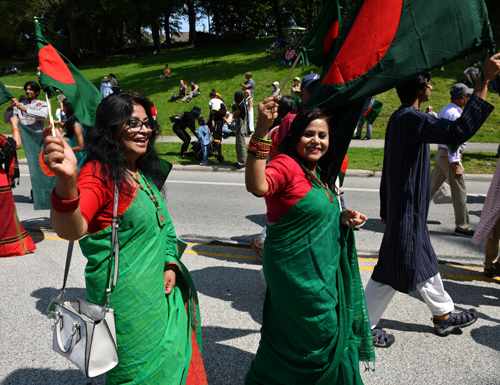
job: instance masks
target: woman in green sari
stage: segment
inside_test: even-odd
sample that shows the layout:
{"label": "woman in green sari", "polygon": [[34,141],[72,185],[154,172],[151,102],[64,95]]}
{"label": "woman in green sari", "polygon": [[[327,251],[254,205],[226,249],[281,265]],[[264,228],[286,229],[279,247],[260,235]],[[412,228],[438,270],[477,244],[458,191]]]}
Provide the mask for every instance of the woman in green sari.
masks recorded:
{"label": "woman in green sari", "polygon": [[158,135],[158,128],[151,114],[152,103],[140,95],[133,93],[112,94],[103,100],[97,110],[95,126],[88,129],[85,139],[87,159],[79,174],[76,157],[57,129],[55,138],[50,135],[51,126],[45,127],[43,161],[58,179],[52,194],[51,224],[58,235],[69,240],[81,239],[79,243],[83,253],[88,260],[85,272],[87,300],[104,306],[108,262],[111,244],[114,185],[119,186],[118,225],[120,256],[118,284],[110,296],[110,307],[114,307],[120,364],[106,374],[108,384],[206,384],[206,377],[201,356],[201,334],[199,310],[196,292],[188,271],[178,258],[177,239],[161,191],[171,166],[157,157],[153,144]]}
{"label": "woman in green sari", "polygon": [[359,369],[359,361],[374,361],[373,344],[358,266],[352,229],[368,218],[352,209],[341,212],[335,194],[334,155],[327,118],[320,109],[303,110],[294,120],[289,132],[278,148],[279,154],[266,166],[265,160],[269,146],[267,131],[277,108],[275,101],[269,98],[260,103],[257,128],[249,146],[246,174],[247,190],[266,199],[268,225],[263,256],[263,268],[267,285],[260,344],[245,381],[246,385],[261,384],[362,384]]}

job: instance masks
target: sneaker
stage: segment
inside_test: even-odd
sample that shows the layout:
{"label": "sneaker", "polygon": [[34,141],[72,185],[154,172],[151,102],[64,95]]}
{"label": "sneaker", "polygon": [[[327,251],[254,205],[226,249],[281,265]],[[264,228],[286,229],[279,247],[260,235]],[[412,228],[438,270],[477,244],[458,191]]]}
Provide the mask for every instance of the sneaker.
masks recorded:
{"label": "sneaker", "polygon": [[360,136],[356,136],[351,139],[355,140],[359,140],[362,138]]}
{"label": "sneaker", "polygon": [[234,165],[234,167],[237,171],[238,170],[245,168],[245,164],[241,165],[237,163]]}
{"label": "sneaker", "polygon": [[475,232],[472,230],[462,230],[457,227],[456,229],[455,227],[454,235],[458,236],[471,238],[473,237]]}
{"label": "sneaker", "polygon": [[209,164],[209,162],[202,162],[198,165],[203,166],[208,166]]}
{"label": "sneaker", "polygon": [[360,140],[370,140],[370,137],[365,137]]}

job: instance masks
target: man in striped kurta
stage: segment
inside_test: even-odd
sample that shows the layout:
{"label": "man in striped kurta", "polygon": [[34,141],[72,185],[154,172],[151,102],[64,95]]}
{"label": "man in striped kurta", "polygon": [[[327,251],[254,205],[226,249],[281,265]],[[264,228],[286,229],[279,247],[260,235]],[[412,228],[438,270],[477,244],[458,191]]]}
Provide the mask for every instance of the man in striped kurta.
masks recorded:
{"label": "man in striped kurta", "polygon": [[443,336],[448,334],[457,328],[469,325],[476,321],[478,314],[474,311],[466,311],[452,314],[454,303],[444,289],[438,270],[437,258],[430,241],[427,224],[430,196],[430,150],[429,143],[442,143],[452,145],[459,145],[472,137],[491,113],[494,107],[485,101],[488,83],[500,72],[500,54],[495,54],[483,65],[484,81],[478,80],[473,94],[464,109],[462,116],[454,122],[437,119],[419,110],[420,104],[429,101],[434,84],[430,82],[430,73],[424,74],[398,87],[397,91],[402,103],[399,109],[391,116],[386,132],[383,169],[380,189],[381,207],[381,220],[386,226],[377,264],[365,290],[366,300],[375,346],[386,347],[394,342],[394,338],[376,326],[396,291],[407,293],[418,289],[431,311],[436,333]]}

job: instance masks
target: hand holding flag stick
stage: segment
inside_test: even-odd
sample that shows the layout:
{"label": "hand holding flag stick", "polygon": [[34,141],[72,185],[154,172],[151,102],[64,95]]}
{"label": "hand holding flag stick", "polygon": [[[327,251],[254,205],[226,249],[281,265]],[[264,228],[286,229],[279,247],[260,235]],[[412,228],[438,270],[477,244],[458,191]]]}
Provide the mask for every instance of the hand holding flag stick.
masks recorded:
{"label": "hand holding flag stick", "polygon": [[55,137],[56,136],[54,122],[51,109],[51,105],[50,100],[47,93],[45,93],[46,100],[48,108],[48,113],[50,124],[52,125],[51,134],[51,135]]}

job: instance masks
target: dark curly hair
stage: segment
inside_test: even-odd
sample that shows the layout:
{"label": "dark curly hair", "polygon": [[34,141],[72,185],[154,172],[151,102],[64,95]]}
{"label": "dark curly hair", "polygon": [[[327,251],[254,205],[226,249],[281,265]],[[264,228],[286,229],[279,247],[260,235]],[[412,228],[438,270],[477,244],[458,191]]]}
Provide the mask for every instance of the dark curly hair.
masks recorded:
{"label": "dark curly hair", "polygon": [[130,120],[135,105],[142,106],[147,114],[152,130],[152,134],[148,142],[146,153],[139,158],[136,164],[137,168],[150,177],[160,191],[162,190],[164,180],[160,162],[156,152],[154,144],[159,135],[159,128],[151,113],[152,102],[140,94],[133,92],[126,92],[117,94],[113,94],[102,100],[97,109],[95,126],[88,128],[85,138],[85,147],[87,154],[86,162],[96,161],[100,164],[106,183],[109,178],[128,193],[132,193],[132,186],[126,182],[128,173],[126,168],[127,160],[117,136],[120,128]]}
{"label": "dark curly hair", "polygon": [[[319,119],[326,121],[329,126],[329,118],[323,110],[319,108],[312,108],[301,111],[294,119],[289,131],[278,147],[278,152],[289,156],[295,160],[301,167],[305,173],[307,178],[311,180],[313,183],[317,183],[316,179],[311,172],[305,165],[302,159],[297,152],[297,146],[306,129],[312,121]],[[333,143],[330,142],[327,152],[319,159],[317,170],[323,182],[327,184],[332,191],[337,194],[335,183],[336,174],[334,174],[336,158]],[[329,135],[330,141],[333,136]]]}

